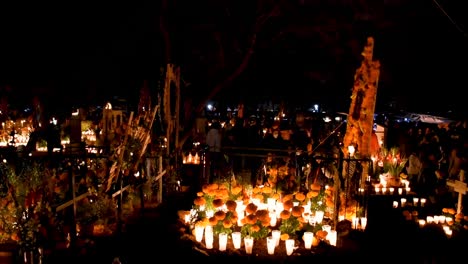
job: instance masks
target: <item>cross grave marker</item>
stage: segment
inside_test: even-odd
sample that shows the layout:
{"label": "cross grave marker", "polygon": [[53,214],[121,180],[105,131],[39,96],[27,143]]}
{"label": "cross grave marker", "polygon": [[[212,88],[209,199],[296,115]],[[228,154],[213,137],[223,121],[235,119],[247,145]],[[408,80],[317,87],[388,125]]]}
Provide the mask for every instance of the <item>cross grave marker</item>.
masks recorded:
{"label": "cross grave marker", "polygon": [[467,183],[464,182],[465,178],[465,174],[464,170],[461,170],[459,174],[460,179],[458,180],[447,180],[447,186],[448,186],[452,187],[454,191],[458,193],[457,213],[457,214],[461,213],[462,207],[462,200],[463,196],[468,190]]}

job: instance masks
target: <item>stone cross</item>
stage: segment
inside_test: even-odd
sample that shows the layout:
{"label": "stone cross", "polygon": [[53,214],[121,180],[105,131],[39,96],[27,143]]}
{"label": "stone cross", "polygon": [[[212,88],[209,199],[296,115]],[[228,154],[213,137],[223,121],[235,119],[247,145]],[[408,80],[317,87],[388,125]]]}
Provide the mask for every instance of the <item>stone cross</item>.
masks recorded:
{"label": "stone cross", "polygon": [[462,200],[463,196],[468,190],[467,184],[464,182],[465,178],[465,174],[464,170],[461,170],[459,174],[460,179],[458,180],[447,180],[447,186],[449,186],[453,188],[455,192],[459,192],[458,193],[457,214],[461,213],[462,207]]}

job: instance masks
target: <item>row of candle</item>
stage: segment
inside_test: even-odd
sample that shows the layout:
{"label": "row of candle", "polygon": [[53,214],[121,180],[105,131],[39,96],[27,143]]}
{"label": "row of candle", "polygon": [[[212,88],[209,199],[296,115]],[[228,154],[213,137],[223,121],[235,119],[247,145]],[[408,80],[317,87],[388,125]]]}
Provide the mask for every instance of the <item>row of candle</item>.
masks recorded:
{"label": "row of candle", "polygon": [[[205,246],[208,250],[213,248],[214,236],[212,226],[208,226],[204,227],[200,225],[195,227],[195,237],[197,242],[202,242],[204,237]],[[272,230],[270,236],[266,237],[267,249],[268,254],[273,255],[277,246],[278,248],[280,241],[281,231],[277,230]],[[325,225],[321,228],[328,233],[326,238],[332,246],[336,246],[337,240],[337,230],[332,230],[330,225]],[[314,238],[314,232],[307,231],[303,233],[304,247],[311,250]],[[229,237],[227,233],[220,233],[218,236],[219,251],[226,251],[228,241]],[[233,245],[235,249],[240,249],[242,238],[241,232],[236,231],[231,234]],[[246,255],[247,254],[252,254],[254,239],[249,236],[243,238]],[[286,253],[288,256],[292,254],[295,248],[295,239],[286,239],[285,242]]]}
{"label": "row of candle", "polygon": [[[416,206],[420,203],[421,207],[424,207],[426,203],[426,198],[422,198],[414,197],[412,198],[413,202],[413,205]],[[401,207],[405,207],[407,203],[407,199],[405,198],[401,198],[400,201]],[[397,202],[399,201],[393,201],[393,208],[398,208],[399,203]]]}

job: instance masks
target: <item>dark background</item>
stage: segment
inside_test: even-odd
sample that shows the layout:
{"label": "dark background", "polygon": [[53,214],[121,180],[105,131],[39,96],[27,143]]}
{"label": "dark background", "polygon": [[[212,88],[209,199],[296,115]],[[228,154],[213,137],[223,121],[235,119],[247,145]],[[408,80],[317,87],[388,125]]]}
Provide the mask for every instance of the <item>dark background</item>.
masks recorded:
{"label": "dark background", "polygon": [[[115,95],[135,100],[144,80],[149,80],[154,89],[161,74],[161,67],[170,61],[181,67],[183,96],[201,102],[216,85],[223,82],[237,69],[248,52],[253,33],[257,33],[252,57],[232,82],[225,83],[213,99],[251,102],[267,100],[284,101],[300,105],[323,102],[338,110],[347,112],[354,74],[361,61],[361,53],[368,36],[375,37],[374,58],[381,62],[377,109],[383,109],[391,103],[398,108],[421,112],[465,111],[463,95],[467,87],[468,59],[465,9],[461,1],[385,0],[338,1],[298,0],[290,1],[213,0],[195,1],[165,1],[117,2],[108,5],[83,2],[8,4],[0,5],[0,94],[12,103],[30,102],[34,95],[60,106],[101,103]],[[270,13],[276,5],[276,11],[256,30],[258,18]],[[164,41],[162,32],[168,32],[170,45]]]}

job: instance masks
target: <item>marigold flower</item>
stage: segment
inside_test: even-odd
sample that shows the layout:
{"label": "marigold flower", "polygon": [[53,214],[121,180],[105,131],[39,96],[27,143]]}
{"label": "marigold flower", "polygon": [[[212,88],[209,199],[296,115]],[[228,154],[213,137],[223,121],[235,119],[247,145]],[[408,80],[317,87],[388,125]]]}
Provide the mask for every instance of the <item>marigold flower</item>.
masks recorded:
{"label": "marigold flower", "polygon": [[281,210],[280,217],[282,220],[286,220],[290,218],[291,214],[292,213],[288,210],[283,210],[282,212]]}
{"label": "marigold flower", "polygon": [[218,220],[224,220],[226,216],[226,213],[224,211],[218,210],[220,211],[216,211],[214,214],[214,217]]}
{"label": "marigold flower", "polygon": [[451,208],[449,208],[448,211],[449,214],[455,215],[456,213],[455,209]]}
{"label": "marigold flower", "polygon": [[283,196],[282,200],[284,204],[287,200],[288,201],[293,200],[294,197],[293,194],[286,194],[287,195]]}
{"label": "marigold flower", "polygon": [[238,220],[238,216],[236,215],[232,215],[230,218],[231,223],[236,224]]}
{"label": "marigold flower", "polygon": [[294,205],[292,200],[287,200],[289,201],[283,202],[283,209],[287,210],[291,210],[292,209]]}
{"label": "marigold flower", "polygon": [[272,188],[270,186],[266,186],[262,188],[262,192],[265,194],[269,194],[272,193]]}
{"label": "marigold flower", "polygon": [[221,199],[214,199],[213,202],[213,206],[216,208],[218,208],[224,205],[224,201]]}
{"label": "marigold flower", "polygon": [[259,225],[255,224],[251,226],[251,230],[254,232],[258,232],[262,229],[261,228]]}
{"label": "marigold flower", "polygon": [[239,186],[236,186],[231,189],[231,192],[234,196],[235,195],[239,194],[242,190],[242,187],[238,185]]}
{"label": "marigold flower", "polygon": [[226,189],[222,189],[217,191],[216,198],[220,199],[225,200],[229,198],[229,191]]}
{"label": "marigold flower", "polygon": [[266,226],[265,227],[270,225],[271,219],[269,216],[268,217],[261,221],[262,226]]}
{"label": "marigold flower", "polygon": [[263,221],[268,218],[269,218],[269,211],[264,209],[260,210],[257,210],[255,214],[258,220]]}
{"label": "marigold flower", "polygon": [[203,192],[197,192],[197,197],[201,197],[205,194]]}
{"label": "marigold flower", "polygon": [[206,204],[206,201],[204,197],[198,197],[194,199],[194,204],[198,206],[201,206]]}
{"label": "marigold flower", "polygon": [[257,210],[258,207],[254,204],[252,203],[250,203],[246,206],[245,211],[248,214],[254,214]]}
{"label": "marigold flower", "polygon": [[304,210],[305,209],[301,206],[293,206],[291,210],[291,214],[295,217],[301,217]]}
{"label": "marigold flower", "polygon": [[311,197],[312,198],[317,197],[319,194],[319,192],[314,190],[309,192]]}
{"label": "marigold flower", "polygon": [[264,200],[264,198],[263,194],[259,193],[258,193],[254,195],[254,198],[259,200],[262,201]]}
{"label": "marigold flower", "polygon": [[229,219],[224,219],[223,222],[223,227],[226,228],[231,228],[232,226],[232,221]]}
{"label": "marigold flower", "polygon": [[261,193],[261,191],[260,187],[257,186],[252,189],[252,193],[255,194]]}
{"label": "marigold flower", "polygon": [[306,197],[302,192],[299,192],[295,194],[295,199],[300,202],[304,201]]}
{"label": "marigold flower", "polygon": [[448,213],[448,208],[443,208],[442,211],[444,213]]}
{"label": "marigold flower", "polygon": [[218,223],[218,219],[214,216],[212,217],[210,217],[209,220],[209,225],[213,226],[217,224]]}
{"label": "marigold flower", "polygon": [[321,189],[321,185],[317,184],[318,183],[314,183],[310,185],[310,190],[315,191],[320,191]]}
{"label": "marigold flower", "polygon": [[276,199],[277,201],[280,197],[281,196],[277,193],[274,193],[272,196],[272,198]]}
{"label": "marigold flower", "polygon": [[314,192],[310,191],[308,193],[307,191],[306,197],[309,198],[309,199],[314,197],[313,194],[313,193]]}
{"label": "marigold flower", "polygon": [[325,239],[328,234],[328,232],[323,230],[318,230],[320,231],[317,231],[315,235],[317,236],[317,238],[321,239]]}
{"label": "marigold flower", "polygon": [[282,235],[281,233],[280,239],[283,241],[287,240],[288,238],[289,240],[289,234],[285,233],[283,233]]}
{"label": "marigold flower", "polygon": [[244,219],[246,220],[246,224],[250,224],[252,225],[256,223],[257,219],[256,215],[254,214],[250,214],[243,218]]}
{"label": "marigold flower", "polygon": [[235,212],[237,207],[237,203],[236,202],[232,200],[228,200],[226,203],[226,206],[229,211],[234,212]]}

